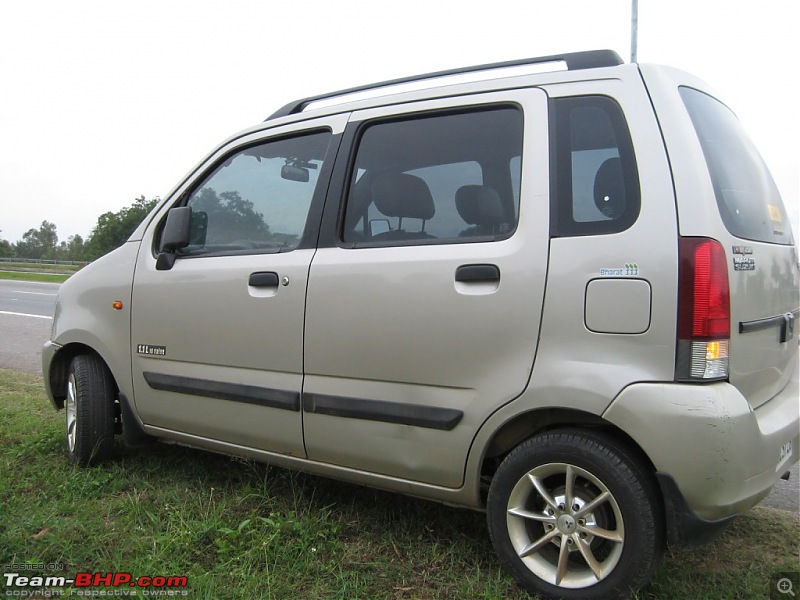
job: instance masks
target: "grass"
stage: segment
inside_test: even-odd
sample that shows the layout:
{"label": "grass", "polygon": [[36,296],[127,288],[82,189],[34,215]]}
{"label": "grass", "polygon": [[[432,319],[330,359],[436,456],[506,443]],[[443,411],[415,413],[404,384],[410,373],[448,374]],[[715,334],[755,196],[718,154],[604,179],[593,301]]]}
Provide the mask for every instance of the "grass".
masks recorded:
{"label": "grass", "polygon": [[[501,568],[491,548],[484,518],[481,514],[180,447],[157,444],[142,451],[119,448],[117,460],[87,470],[70,466],[63,449],[63,413],[55,413],[46,401],[40,377],[0,369],[0,533],[0,563],[55,563],[61,570],[25,573],[73,577],[78,572],[130,572],[135,576],[188,576],[189,598],[266,598],[495,599],[527,597]],[[697,551],[668,551],[652,583],[639,598],[766,598],[774,572],[799,570],[799,515],[758,507],[739,518],[716,542]]]}
{"label": "grass", "polygon": [[41,282],[62,283],[73,274],[83,267],[79,264],[72,265],[39,263],[13,262],[0,262],[0,279],[32,281]]}
{"label": "grass", "polygon": [[67,280],[70,276],[65,274],[38,273],[15,271],[0,271],[0,279],[56,283],[62,283]]}
{"label": "grass", "polygon": [[10,262],[2,261],[0,263],[0,267],[7,267],[13,269],[30,269],[42,272],[52,271],[59,272],[76,272],[82,268],[83,264],[63,264],[32,262]]}

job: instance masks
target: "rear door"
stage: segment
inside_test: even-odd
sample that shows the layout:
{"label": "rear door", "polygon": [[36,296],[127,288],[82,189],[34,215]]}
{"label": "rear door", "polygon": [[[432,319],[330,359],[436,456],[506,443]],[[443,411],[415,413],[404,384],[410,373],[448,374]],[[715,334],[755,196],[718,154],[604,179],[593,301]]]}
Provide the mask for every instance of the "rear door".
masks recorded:
{"label": "rear door", "polygon": [[329,198],[333,214],[329,244],[322,243],[312,263],[307,302],[304,395],[304,429],[308,458],[453,488],[462,484],[466,457],[477,428],[491,413],[520,394],[528,382],[536,351],[548,253],[548,181],[546,97],[540,90],[523,90],[354,112],[344,139],[351,139],[350,158],[338,174],[344,206],[338,211]]}
{"label": "rear door", "polygon": [[[692,191],[678,189],[682,235],[709,235],[721,242],[727,256],[730,291],[731,329],[729,379],[755,408],[773,397],[785,387],[797,363],[798,346],[796,324],[798,316],[798,260],[791,227],[778,190],[767,167],[735,116],[726,106],[698,86],[684,85],[679,88],[679,94],[699,143],[695,164],[705,165],[700,182]],[[705,214],[699,206],[705,206]]]}

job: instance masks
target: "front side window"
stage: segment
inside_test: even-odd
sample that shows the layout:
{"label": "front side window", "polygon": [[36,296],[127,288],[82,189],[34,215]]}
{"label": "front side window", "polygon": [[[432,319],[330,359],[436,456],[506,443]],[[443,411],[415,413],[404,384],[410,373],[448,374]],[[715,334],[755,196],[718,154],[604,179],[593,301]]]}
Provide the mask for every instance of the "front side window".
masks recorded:
{"label": "front side window", "polygon": [[636,164],[629,132],[619,105],[610,98],[602,96],[559,98],[552,101],[551,140],[553,167],[553,234],[558,236],[603,234],[623,231],[635,222],[640,210],[640,192]]}
{"label": "front side window", "polygon": [[190,194],[186,205],[192,208],[192,240],[190,245],[180,252],[184,255],[253,252],[279,252],[293,249],[299,244],[305,228],[314,191],[331,134],[326,131],[296,137],[279,139],[248,147],[228,157],[211,172]]}
{"label": "front side window", "polygon": [[522,141],[522,113],[518,108],[504,106],[461,113],[438,113],[403,120],[379,122],[366,125],[360,136],[346,202],[342,241],[352,246],[452,243],[500,239],[510,236],[516,228],[518,214]]}
{"label": "front side window", "polygon": [[780,194],[766,165],[736,117],[725,105],[707,94],[688,87],[680,87],[680,93],[699,139],[714,189],[720,214],[728,231],[735,236],[750,240],[781,244],[792,244],[792,234]]}

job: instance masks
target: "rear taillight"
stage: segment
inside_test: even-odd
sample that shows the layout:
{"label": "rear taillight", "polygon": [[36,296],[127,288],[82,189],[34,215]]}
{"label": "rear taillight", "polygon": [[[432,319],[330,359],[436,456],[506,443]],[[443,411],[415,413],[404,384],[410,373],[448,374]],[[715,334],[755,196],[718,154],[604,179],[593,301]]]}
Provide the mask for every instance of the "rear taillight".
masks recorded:
{"label": "rear taillight", "polygon": [[676,379],[684,381],[704,381],[724,379],[728,378],[728,354],[730,335],[730,298],[727,265],[724,249],[718,241],[706,238],[681,238],[679,250],[680,254],[678,309],[678,342],[676,366]]}

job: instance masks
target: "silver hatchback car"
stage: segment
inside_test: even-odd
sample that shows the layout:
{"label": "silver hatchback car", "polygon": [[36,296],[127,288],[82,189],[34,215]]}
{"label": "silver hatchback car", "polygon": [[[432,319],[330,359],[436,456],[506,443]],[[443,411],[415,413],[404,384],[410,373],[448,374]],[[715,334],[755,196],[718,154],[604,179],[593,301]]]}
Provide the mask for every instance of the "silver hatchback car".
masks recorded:
{"label": "silver hatchback car", "polygon": [[704,84],[686,73],[661,66],[626,64],[612,51],[592,51],[487,65],[396,80],[296,101],[215,148],[162,200],[123,246],[80,271],[61,287],[52,334],[43,351],[44,377],[54,407],[65,410],[68,458],[81,465],[110,457],[116,430],[129,445],[156,438],[484,511],[500,559],[527,589],[549,598],[607,598],[630,595],[652,576],[666,543],[691,547],[708,541],[738,514],[757,504],[798,458],[798,390],[790,383],[798,363],[798,257],[787,216],[773,179],[734,115]]}

